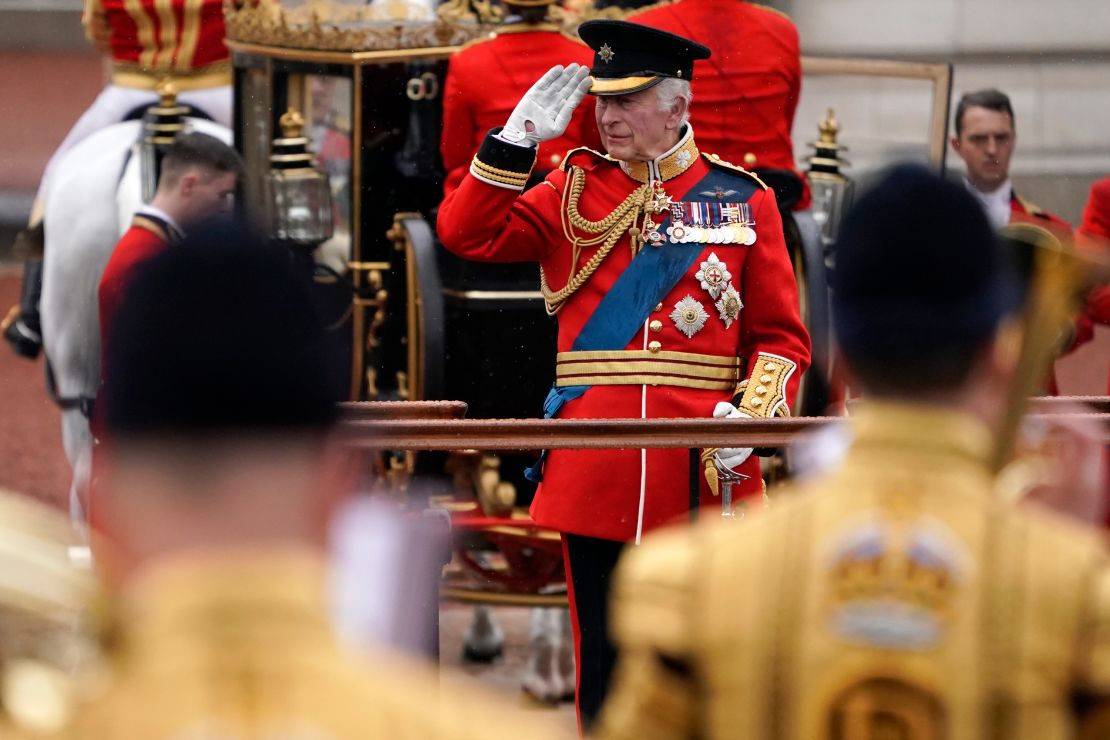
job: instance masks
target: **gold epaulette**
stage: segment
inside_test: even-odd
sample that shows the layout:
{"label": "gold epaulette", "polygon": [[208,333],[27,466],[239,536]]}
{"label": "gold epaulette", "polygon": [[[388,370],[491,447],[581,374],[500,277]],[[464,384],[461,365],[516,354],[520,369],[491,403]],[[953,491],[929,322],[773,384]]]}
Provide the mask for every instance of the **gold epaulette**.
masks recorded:
{"label": "gold epaulette", "polygon": [[556,24],[548,22],[534,24],[524,23],[518,23],[506,24],[492,31],[494,36],[531,32],[561,32],[561,28]]}
{"label": "gold epaulette", "polygon": [[710,165],[746,176],[752,180],[760,186],[762,190],[768,190],[768,187],[758,176],[742,167],[721,159],[718,155],[710,153],[702,153]]}
{"label": "gold epaulette", "polygon": [[1031,201],[1015,193],[1013,197],[1017,200],[1020,205],[1031,215],[1042,218],[1050,219],[1049,213],[1045,210]]}
{"label": "gold epaulette", "polygon": [[560,35],[569,40],[583,46],[588,46],[576,34],[569,31],[564,28],[559,30]]}
{"label": "gold epaulette", "polygon": [[139,214],[134,216],[131,225],[148,231],[154,234],[163,241],[170,242],[170,236],[161,223],[155,220]]}
{"label": "gold epaulette", "polygon": [[617,161],[607,155],[587,147],[578,147],[567,152],[565,156],[560,164],[559,169],[566,172],[569,160],[576,154],[584,152],[591,154],[599,159],[615,163]]}
{"label": "gold epaulette", "polygon": [[628,18],[630,19],[639,15],[658,8],[669,5],[677,4],[680,0],[660,0],[662,1],[636,8],[628,13]]}
{"label": "gold epaulette", "polygon": [[468,49],[493,40],[497,37],[497,32],[495,31],[463,43],[453,54],[456,55]]}

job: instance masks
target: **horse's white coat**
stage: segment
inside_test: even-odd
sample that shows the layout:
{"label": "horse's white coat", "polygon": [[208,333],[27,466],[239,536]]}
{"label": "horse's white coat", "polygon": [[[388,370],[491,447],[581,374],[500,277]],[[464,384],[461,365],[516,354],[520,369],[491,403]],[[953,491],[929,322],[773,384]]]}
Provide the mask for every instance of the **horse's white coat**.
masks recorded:
{"label": "horse's white coat", "polygon": [[[45,354],[52,368],[60,397],[95,396],[99,383],[100,340],[97,292],[100,278],[112,251],[142,201],[137,154],[124,165],[127,154],[139,138],[141,122],[131,121],[113,125],[87,137],[63,155],[44,186],[45,202],[45,247],[41,312]],[[84,502],[91,471],[92,440],[87,419],[77,409],[62,412],[63,446],[74,473],[70,490],[71,516],[81,529],[84,525]],[[189,128],[231,142],[231,130],[212,122],[190,119]]]}

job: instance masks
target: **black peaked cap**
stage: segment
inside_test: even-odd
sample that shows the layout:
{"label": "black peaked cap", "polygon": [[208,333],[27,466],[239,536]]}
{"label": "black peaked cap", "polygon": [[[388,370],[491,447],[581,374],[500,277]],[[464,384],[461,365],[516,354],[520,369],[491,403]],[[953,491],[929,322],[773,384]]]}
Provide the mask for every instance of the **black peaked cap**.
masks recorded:
{"label": "black peaked cap", "polygon": [[582,23],[578,30],[579,36],[595,52],[591,72],[594,82],[590,92],[597,95],[615,95],[632,93],[652,86],[665,78],[692,79],[695,60],[709,59],[711,53],[709,48],[697,42],[672,33],[630,22],[613,20],[592,20]]}
{"label": "black peaked cap", "polygon": [[111,331],[105,360],[106,382],[98,399],[109,440],[152,436],[203,437],[232,433],[323,431],[335,421],[339,396],[331,378],[323,331],[310,294],[309,277],[294,271],[288,250],[259,242],[242,226],[225,222],[194,229],[183,241],[139,266],[126,292]]}

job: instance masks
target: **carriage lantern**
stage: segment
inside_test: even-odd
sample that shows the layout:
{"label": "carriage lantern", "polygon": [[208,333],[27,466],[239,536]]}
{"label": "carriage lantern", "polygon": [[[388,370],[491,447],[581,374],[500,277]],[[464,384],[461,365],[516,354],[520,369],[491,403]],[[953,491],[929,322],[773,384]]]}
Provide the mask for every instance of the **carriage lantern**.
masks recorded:
{"label": "carriage lantern", "polygon": [[818,141],[807,143],[815,152],[806,159],[810,166],[807,175],[811,188],[813,216],[819,227],[823,241],[828,244],[835,240],[843,215],[851,203],[853,181],[841,173],[839,168],[850,164],[839,155],[848,148],[836,142],[840,126],[831,107],[824,120],[818,124],[819,136]]}
{"label": "carriage lantern", "polygon": [[142,138],[140,149],[140,174],[142,189],[141,193],[143,202],[148,203],[152,200],[157,189],[162,157],[175,138],[184,128],[184,118],[189,108],[178,104],[176,87],[168,81],[163,81],[158,86],[159,102],[147,109],[143,115]]}
{"label": "carriage lantern", "polygon": [[304,134],[304,119],[296,109],[290,107],[279,121],[283,137],[274,139],[270,161],[270,170],[266,180],[269,229],[272,238],[282,241],[315,246],[331,238],[333,231],[333,221],[331,192],[328,176],[314,167],[313,157],[308,148],[308,139]]}

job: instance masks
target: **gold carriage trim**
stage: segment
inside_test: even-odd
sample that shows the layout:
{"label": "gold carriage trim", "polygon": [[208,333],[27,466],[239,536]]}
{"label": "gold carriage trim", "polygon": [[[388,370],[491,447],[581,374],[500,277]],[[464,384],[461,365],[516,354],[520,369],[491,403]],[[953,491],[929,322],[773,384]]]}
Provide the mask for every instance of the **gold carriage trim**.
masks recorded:
{"label": "gold carriage trim", "polygon": [[722,391],[727,392],[735,388],[741,373],[741,360],[736,357],[679,352],[657,352],[633,350],[618,351],[576,351],[558,353],[556,363],[556,386],[563,387],[581,385],[658,385]]}
{"label": "gold carriage trim", "polygon": [[768,353],[759,353],[757,357],[737,408],[748,415],[758,418],[769,418],[779,415],[789,416],[789,411],[785,396],[786,385],[796,369],[796,363],[779,356]]}
{"label": "gold carriage trim", "polygon": [[170,81],[178,92],[232,85],[231,66],[225,62],[220,62],[191,71],[160,71],[147,69],[135,64],[116,62],[113,66],[111,77],[112,84],[124,87],[148,90],[156,90],[161,82]]}
{"label": "gold carriage trim", "polygon": [[481,162],[476,155],[472,161],[470,171],[477,178],[490,184],[509,189],[523,190],[526,185],[531,171],[522,173],[496,168]]}

